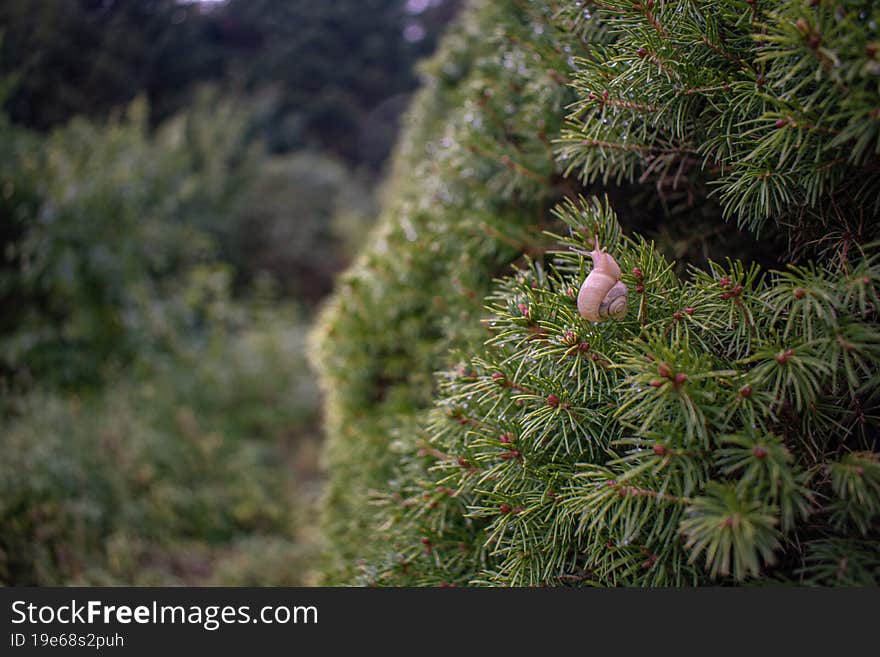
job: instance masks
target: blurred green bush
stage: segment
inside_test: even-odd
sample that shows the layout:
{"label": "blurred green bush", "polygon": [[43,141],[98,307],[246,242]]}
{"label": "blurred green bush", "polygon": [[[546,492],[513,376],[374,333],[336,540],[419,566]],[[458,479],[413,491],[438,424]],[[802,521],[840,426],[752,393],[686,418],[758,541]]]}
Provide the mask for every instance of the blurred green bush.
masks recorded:
{"label": "blurred green bush", "polygon": [[304,573],[303,558],[295,559],[279,582],[270,572],[247,574],[261,558],[261,540],[271,553],[305,552],[296,544],[300,525],[305,525],[309,492],[303,485],[316,479],[312,426],[315,395],[303,365],[302,326],[294,309],[257,309],[241,310],[242,328],[236,332],[221,328],[210,332],[205,345],[173,358],[158,359],[116,379],[102,392],[82,398],[35,392],[16,400],[15,418],[7,423],[0,438],[0,582],[20,584],[117,584],[200,583],[212,577],[215,564],[222,563],[228,579],[264,583],[301,583]]}
{"label": "blurred green bush", "polygon": [[217,249],[228,226],[229,211],[248,177],[248,151],[242,139],[246,119],[243,112],[229,103],[210,106],[208,97],[194,110],[171,120],[154,135],[147,130],[145,103],[136,101],[123,116],[104,126],[77,119],[42,139],[7,125],[2,129],[12,146],[3,179],[4,265],[0,279],[0,299],[6,309],[0,339],[0,360],[6,370],[37,381],[76,386],[100,381],[101,368],[111,359],[129,360],[140,351],[174,341],[177,335],[202,325],[210,300],[211,281],[204,268],[222,268]]}
{"label": "blurred green bush", "polygon": [[363,170],[353,171],[340,160],[319,151],[302,151],[292,154],[265,158],[258,166],[236,214],[233,259],[240,264],[240,270],[250,277],[268,273],[283,286],[282,292],[313,303],[324,297],[331,289],[333,278],[366,237],[367,230],[376,212],[374,198],[369,188],[369,177]]}
{"label": "blurred green bush", "polygon": [[[205,90],[193,107],[150,132],[144,101],[136,101],[118,118],[103,126],[79,118],[41,139],[0,119],[0,203],[2,262],[0,266],[0,301],[5,309],[0,326],[0,367],[17,380],[50,382],[73,388],[101,383],[107,364],[129,362],[144,351],[176,349],[180,340],[201,339],[224,279],[231,276],[238,293],[271,278],[280,290],[314,302],[327,292],[351,245],[351,234],[362,234],[374,211],[366,183],[341,163],[317,152],[270,157],[246,137],[253,117],[246,107]],[[331,221],[337,215],[347,218],[344,225]]]}
{"label": "blurred green bush", "polygon": [[[105,125],[78,118],[42,137],[0,120],[0,392],[0,584],[303,584],[317,544],[311,532],[310,508],[317,484],[316,391],[304,360],[304,336],[310,312],[309,286],[326,290],[359,223],[367,222],[371,211],[344,165],[314,153],[272,158],[248,138],[252,110],[206,89],[192,107],[151,131],[144,101],[137,101]],[[343,234],[330,219],[337,211],[350,219]]]}

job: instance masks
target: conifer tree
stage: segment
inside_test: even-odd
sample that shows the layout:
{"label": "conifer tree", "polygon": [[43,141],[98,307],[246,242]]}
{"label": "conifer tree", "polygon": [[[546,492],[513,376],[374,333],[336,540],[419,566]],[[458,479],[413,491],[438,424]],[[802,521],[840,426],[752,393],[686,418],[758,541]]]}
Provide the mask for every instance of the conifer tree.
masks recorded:
{"label": "conifer tree", "polygon": [[[371,241],[342,281],[313,336],[327,399],[329,485],[323,522],[332,550],[327,581],[396,585],[691,585],[727,583],[875,584],[880,576],[880,457],[876,442],[880,351],[877,230],[880,151],[880,10],[871,2],[700,2],[639,0],[568,2],[471,2],[426,72],[426,85],[412,110],[385,196],[385,213]],[[578,313],[577,291],[594,267],[586,253],[600,246],[616,260],[628,292],[625,316],[592,323]]]}

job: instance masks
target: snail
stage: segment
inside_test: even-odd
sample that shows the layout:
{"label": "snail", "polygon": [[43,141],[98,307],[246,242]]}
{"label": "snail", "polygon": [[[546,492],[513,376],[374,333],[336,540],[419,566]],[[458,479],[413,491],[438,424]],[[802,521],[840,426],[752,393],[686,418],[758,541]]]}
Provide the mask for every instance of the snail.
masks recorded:
{"label": "snail", "polygon": [[619,280],[621,271],[614,258],[599,247],[598,239],[594,239],[595,250],[579,252],[590,256],[593,262],[593,268],[580,288],[577,299],[578,310],[585,319],[597,322],[609,319],[622,319],[627,311],[627,287]]}

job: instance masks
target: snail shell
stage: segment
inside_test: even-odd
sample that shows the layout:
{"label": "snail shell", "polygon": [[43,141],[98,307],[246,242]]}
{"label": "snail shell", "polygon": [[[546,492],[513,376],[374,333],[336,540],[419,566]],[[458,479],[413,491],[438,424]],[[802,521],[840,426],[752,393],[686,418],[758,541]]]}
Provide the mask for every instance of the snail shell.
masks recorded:
{"label": "snail shell", "polygon": [[628,291],[625,285],[619,281],[621,271],[614,258],[601,249],[596,241],[596,248],[592,251],[585,253],[591,257],[593,262],[593,268],[580,288],[577,300],[578,310],[585,319],[597,322],[609,319],[622,319],[627,311],[627,297]]}

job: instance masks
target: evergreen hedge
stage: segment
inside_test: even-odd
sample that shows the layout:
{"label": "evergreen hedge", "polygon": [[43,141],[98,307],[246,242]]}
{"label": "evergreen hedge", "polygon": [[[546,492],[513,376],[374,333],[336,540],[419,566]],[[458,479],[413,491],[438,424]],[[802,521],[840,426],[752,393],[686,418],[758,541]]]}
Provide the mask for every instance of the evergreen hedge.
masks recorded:
{"label": "evergreen hedge", "polygon": [[[331,546],[327,582],[390,585],[689,585],[728,583],[875,584],[880,576],[880,458],[876,443],[880,352],[877,229],[880,175],[880,8],[869,2],[694,2],[657,0],[574,2],[470,1],[425,72],[425,85],[411,110],[385,193],[383,215],[372,238],[340,283],[311,337],[326,396],[328,486],[323,526]],[[620,265],[629,308],[623,319],[589,323],[577,312],[576,293],[592,267],[584,253],[598,241]]]}

